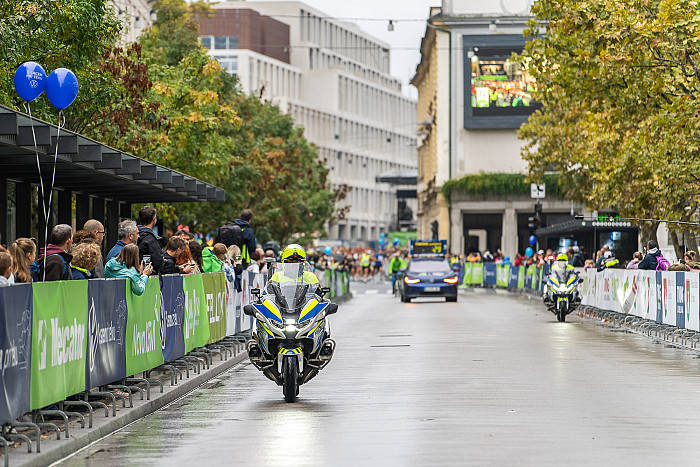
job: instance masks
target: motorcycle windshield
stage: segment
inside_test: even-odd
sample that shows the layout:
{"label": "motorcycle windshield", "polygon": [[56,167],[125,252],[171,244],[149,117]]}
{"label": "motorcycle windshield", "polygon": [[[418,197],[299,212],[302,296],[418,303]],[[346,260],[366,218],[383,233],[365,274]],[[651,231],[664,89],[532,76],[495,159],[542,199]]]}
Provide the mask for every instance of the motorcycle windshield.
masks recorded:
{"label": "motorcycle windshield", "polygon": [[560,284],[564,285],[568,282],[567,281],[569,275],[569,271],[557,269],[553,271],[554,276]]}
{"label": "motorcycle windshield", "polygon": [[307,300],[307,297],[315,292],[318,285],[318,281],[309,264],[305,263],[275,263],[274,268],[274,273],[270,278],[266,287],[266,293],[269,299],[273,300],[280,309],[288,313],[292,313],[299,312],[301,308]]}

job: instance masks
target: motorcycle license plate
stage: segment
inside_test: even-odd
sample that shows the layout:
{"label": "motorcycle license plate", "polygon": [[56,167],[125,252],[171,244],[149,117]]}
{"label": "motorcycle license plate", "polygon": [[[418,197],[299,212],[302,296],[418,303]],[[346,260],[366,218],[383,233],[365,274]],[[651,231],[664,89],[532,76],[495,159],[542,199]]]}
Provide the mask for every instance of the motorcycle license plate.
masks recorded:
{"label": "motorcycle license plate", "polygon": [[433,286],[429,286],[424,288],[425,292],[438,292],[440,289],[440,287]]}

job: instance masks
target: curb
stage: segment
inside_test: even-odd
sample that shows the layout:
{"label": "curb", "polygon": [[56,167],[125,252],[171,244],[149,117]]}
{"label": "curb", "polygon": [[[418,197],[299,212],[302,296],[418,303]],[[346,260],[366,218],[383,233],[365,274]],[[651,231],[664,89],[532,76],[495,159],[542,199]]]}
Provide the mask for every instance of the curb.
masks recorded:
{"label": "curb", "polygon": [[[28,454],[25,446],[12,449],[10,453],[10,466],[26,466],[49,465],[59,461],[73,454],[94,442],[101,439],[150,414],[193,391],[198,387],[242,362],[247,358],[247,351],[243,351],[225,361],[213,362],[210,368],[174,386],[165,386],[163,394],[151,388],[151,400],[141,401],[138,396],[134,396],[134,408],[120,409],[122,413],[113,418],[104,418],[103,409],[96,410],[93,416],[93,428],[79,429],[75,423],[71,425],[71,438],[59,440],[54,439],[42,439],[42,452]],[[106,423],[99,423],[102,419]]]}

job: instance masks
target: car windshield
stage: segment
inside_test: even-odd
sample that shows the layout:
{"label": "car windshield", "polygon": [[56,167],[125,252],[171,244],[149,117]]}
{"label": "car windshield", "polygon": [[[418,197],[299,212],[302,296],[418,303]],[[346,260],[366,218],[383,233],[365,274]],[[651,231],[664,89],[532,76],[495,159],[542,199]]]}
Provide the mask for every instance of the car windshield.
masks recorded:
{"label": "car windshield", "polygon": [[265,290],[266,298],[273,301],[282,309],[287,312],[294,312],[305,303],[308,295],[314,293],[318,285],[318,281],[311,267],[308,263],[278,263],[270,264],[269,267],[274,265],[274,273],[269,280]]}
{"label": "car windshield", "polygon": [[447,273],[451,271],[450,265],[447,260],[422,260],[420,261],[411,261],[408,267],[408,273]]}

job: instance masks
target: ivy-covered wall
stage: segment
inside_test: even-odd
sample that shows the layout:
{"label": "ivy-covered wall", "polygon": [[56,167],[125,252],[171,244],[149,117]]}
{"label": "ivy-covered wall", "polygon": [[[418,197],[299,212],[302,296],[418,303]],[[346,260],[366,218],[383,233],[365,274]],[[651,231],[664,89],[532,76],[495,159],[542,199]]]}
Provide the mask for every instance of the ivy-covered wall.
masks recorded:
{"label": "ivy-covered wall", "polygon": [[[493,195],[497,196],[518,195],[529,195],[532,181],[525,175],[521,174],[495,173],[481,173],[474,175],[467,175],[461,178],[449,180],[443,185],[442,190],[443,195],[449,200],[453,191],[465,193],[473,195]],[[558,181],[558,175],[554,174],[544,176],[540,183],[545,183],[547,196],[561,197]]]}

